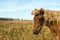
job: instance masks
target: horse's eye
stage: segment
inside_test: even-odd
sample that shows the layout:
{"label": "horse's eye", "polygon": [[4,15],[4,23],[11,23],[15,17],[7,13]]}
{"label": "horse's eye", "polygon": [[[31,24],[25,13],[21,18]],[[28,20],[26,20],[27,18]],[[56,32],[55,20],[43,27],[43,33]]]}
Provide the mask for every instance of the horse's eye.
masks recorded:
{"label": "horse's eye", "polygon": [[39,19],[39,22],[41,22],[41,19]]}

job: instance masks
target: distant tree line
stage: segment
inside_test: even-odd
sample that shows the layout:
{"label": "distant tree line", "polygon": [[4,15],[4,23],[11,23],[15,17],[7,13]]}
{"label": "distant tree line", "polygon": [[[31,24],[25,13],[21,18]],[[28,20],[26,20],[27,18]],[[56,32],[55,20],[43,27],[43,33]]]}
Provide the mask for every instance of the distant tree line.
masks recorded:
{"label": "distant tree line", "polygon": [[5,21],[3,20],[9,21],[18,20],[20,19],[8,18],[0,18],[0,21]]}

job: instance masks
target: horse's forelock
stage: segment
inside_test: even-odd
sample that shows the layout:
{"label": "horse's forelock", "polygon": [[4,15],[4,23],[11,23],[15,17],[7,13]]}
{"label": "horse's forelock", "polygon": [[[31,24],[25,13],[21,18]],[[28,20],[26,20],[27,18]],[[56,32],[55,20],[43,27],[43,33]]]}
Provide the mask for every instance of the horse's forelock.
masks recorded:
{"label": "horse's forelock", "polygon": [[36,8],[32,11],[32,13],[30,14],[35,15],[37,14],[40,13],[40,9]]}

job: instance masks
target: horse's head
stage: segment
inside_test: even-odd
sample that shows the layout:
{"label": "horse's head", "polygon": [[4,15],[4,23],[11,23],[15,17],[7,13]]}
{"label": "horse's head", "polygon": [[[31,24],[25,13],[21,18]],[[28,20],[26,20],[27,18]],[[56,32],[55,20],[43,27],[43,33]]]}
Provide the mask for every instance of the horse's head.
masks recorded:
{"label": "horse's head", "polygon": [[34,16],[34,28],[33,33],[37,35],[37,33],[38,35],[41,30],[44,22],[44,17],[43,16],[44,12],[43,9],[36,9],[32,11],[32,13]]}

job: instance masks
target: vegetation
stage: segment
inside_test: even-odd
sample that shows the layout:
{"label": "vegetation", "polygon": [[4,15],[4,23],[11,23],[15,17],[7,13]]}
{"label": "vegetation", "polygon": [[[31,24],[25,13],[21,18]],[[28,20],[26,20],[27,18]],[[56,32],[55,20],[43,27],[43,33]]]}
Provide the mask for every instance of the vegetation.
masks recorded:
{"label": "vegetation", "polygon": [[20,19],[8,18],[1,18],[0,16],[0,21],[3,21],[1,20],[6,21],[11,21],[18,20]]}
{"label": "vegetation", "polygon": [[45,26],[44,26],[39,35],[34,35],[33,32],[33,24],[34,26],[33,21],[27,20],[29,21],[24,20],[26,21],[23,20],[21,21],[0,21],[0,40],[54,40],[54,35],[50,32],[49,28],[48,28]]}

